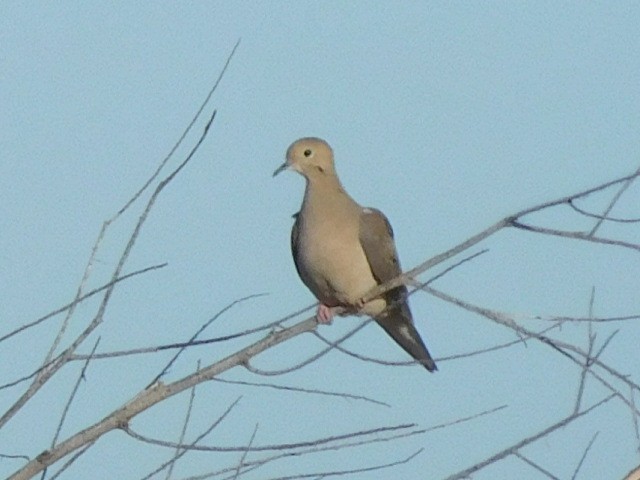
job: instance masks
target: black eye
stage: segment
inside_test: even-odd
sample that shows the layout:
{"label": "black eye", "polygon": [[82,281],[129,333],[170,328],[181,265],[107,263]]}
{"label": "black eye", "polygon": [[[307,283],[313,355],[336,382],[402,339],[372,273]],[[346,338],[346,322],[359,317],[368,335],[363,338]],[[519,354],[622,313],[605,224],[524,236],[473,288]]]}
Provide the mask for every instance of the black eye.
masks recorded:
{"label": "black eye", "polygon": [[305,157],[310,157],[312,153],[313,152],[309,149],[308,149],[306,150],[305,150],[303,154],[304,154]]}

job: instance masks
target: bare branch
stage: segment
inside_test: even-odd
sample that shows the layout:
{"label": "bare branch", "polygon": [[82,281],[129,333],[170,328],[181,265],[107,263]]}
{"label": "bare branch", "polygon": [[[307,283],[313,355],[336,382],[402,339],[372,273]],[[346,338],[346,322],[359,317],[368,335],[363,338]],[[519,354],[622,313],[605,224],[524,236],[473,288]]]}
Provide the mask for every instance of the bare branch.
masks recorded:
{"label": "bare branch", "polygon": [[638,466],[628,473],[623,480],[640,480],[640,466]]}
{"label": "bare branch", "polygon": [[90,443],[79,450],[72,455],[62,466],[55,474],[51,476],[50,480],[55,480],[61,476],[71,465],[92,447],[96,443]]}
{"label": "bare branch", "polygon": [[[197,445],[199,442],[213,431],[231,411],[238,403],[241,397],[239,397],[227,407],[226,411],[219,417],[201,434],[197,436],[195,440],[187,445],[190,447]],[[181,449],[179,453],[173,456],[171,459],[164,463],[144,477],[140,480],[149,480],[155,476],[158,473],[174,463],[185,454],[190,451],[190,448]]]}
{"label": "bare branch", "polygon": [[[100,245],[105,235],[107,228],[107,224],[104,223],[94,245],[81,280],[78,286],[76,294],[67,313],[51,346],[42,363],[42,366],[48,364],[52,358],[60,343],[69,324],[70,320],[74,313],[76,307],[79,303],[79,299],[83,296],[83,292],[85,285],[88,280],[92,267]],[[37,376],[40,376],[40,371]]]}
{"label": "bare branch", "polygon": [[636,176],[632,177],[625,181],[617,193],[615,194],[610,203],[605,210],[601,219],[597,222],[589,233],[590,236],[593,236],[599,228],[604,220],[608,215],[624,192],[625,192],[638,175],[640,175],[640,167],[636,172]]}
{"label": "bare branch", "polygon": [[[538,340],[575,362],[582,367],[582,364],[569,355],[569,351],[577,354],[583,358],[587,358],[587,353],[571,344],[557,340],[552,339],[529,330],[517,324],[510,318],[501,313],[485,308],[477,306],[451,296],[445,293],[425,285],[422,289],[434,296],[450,303],[457,305],[466,310],[476,313],[492,320],[500,324],[512,329],[522,335],[532,337]],[[592,359],[594,365],[597,365],[622,382],[640,391],[640,386],[631,380],[628,376],[621,373],[597,359]],[[592,372],[590,372],[606,385],[609,385]],[[628,404],[628,400],[619,394],[620,398]]]}
{"label": "bare branch", "polygon": [[238,464],[235,474],[233,478],[235,480],[239,477],[242,467],[244,464],[247,456],[253,444],[258,428],[258,424],[256,424],[253,431],[252,435],[244,452],[243,452]]}
{"label": "bare branch", "polygon": [[640,315],[631,315],[627,316],[605,317],[597,317],[591,318],[587,317],[578,317],[556,316],[547,317],[539,316],[534,316],[530,318],[533,320],[537,320],[557,322],[578,322],[601,323],[605,323],[621,321],[637,320],[640,319]]}
{"label": "bare branch", "polygon": [[598,432],[596,432],[585,449],[581,458],[577,466],[576,467],[572,476],[572,480],[576,480],[577,477],[580,469],[584,462],[588,454],[598,435]]}
{"label": "bare branch", "polygon": [[377,465],[375,466],[356,469],[336,471],[331,471],[316,473],[300,474],[291,476],[273,477],[268,480],[292,480],[316,477],[325,478],[335,476],[344,476],[356,473],[360,473],[374,471],[392,467],[407,463],[421,453],[424,449],[420,449],[405,459],[389,463]]}
{"label": "bare branch", "polygon": [[353,400],[360,400],[387,407],[391,406],[384,402],[380,401],[364,396],[340,392],[335,392],[313,389],[308,389],[296,387],[286,386],[264,383],[247,382],[243,381],[226,380],[221,378],[214,378],[213,381],[230,384],[269,388],[279,390],[329,396],[333,396]]}
{"label": "bare branch", "polygon": [[97,313],[88,326],[54,362],[49,361],[60,340],[75,306],[77,305],[93,259],[107,227],[125,211],[142,193],[156,177],[196,121],[222,78],[240,41],[238,41],[228,58],[217,80],[200,109],[176,145],[162,162],[158,170],[148,181],[113,218],[104,222],[101,232],[95,245],[76,296],[69,309],[69,313],[44,363],[48,364],[47,368],[42,369],[28,388],[18,399],[0,418],[0,428],[51,378],[68,362],[69,358],[102,321],[105,312],[116,283],[139,235],[142,227],[158,196],[161,192],[187,164],[198,150],[204,140],[215,117],[216,112],[214,111],[205,126],[202,134],[183,162],[159,183],[138,220],[123,252],[111,277],[110,286],[106,289]]}
{"label": "bare branch", "polygon": [[196,451],[219,452],[242,452],[249,451],[253,452],[285,450],[290,450],[333,443],[347,439],[407,429],[414,428],[416,424],[402,424],[389,427],[382,427],[339,435],[336,435],[313,440],[284,444],[277,444],[247,447],[248,446],[233,446],[229,447],[193,445],[193,446],[151,438],[140,434],[134,431],[128,426],[121,427],[123,431],[135,439],[147,443],[163,447],[185,449]]}
{"label": "bare branch", "polygon": [[[247,473],[266,464],[294,456],[298,458],[304,455],[340,450],[348,448],[354,448],[371,444],[387,442],[418,435],[424,433],[424,431],[418,431],[414,430],[412,431],[391,435],[385,437],[381,436],[342,443],[319,446],[315,446],[310,448],[290,451],[286,451],[281,453],[257,460],[245,462],[243,466],[245,469],[243,473]],[[201,480],[235,471],[235,467],[227,467],[215,472],[189,477],[189,480]]]}
{"label": "bare branch", "polygon": [[[257,468],[268,463],[287,458],[292,456],[299,457],[305,455],[349,448],[354,448],[366,445],[392,441],[410,437],[441,429],[453,425],[463,423],[500,410],[507,406],[500,406],[464,418],[458,419],[418,430],[413,430],[392,435],[386,437],[378,436],[372,438],[335,444],[320,446],[316,446],[306,449],[287,451],[268,457],[248,462],[243,465],[246,474],[253,467]],[[210,478],[234,471],[234,468],[229,467],[208,474],[189,477],[189,480],[201,480]]]}
{"label": "bare branch", "polygon": [[[99,360],[115,358],[126,356],[146,354],[175,349],[183,349],[189,347],[209,345],[215,343],[219,343],[251,335],[257,333],[269,330],[273,330],[274,326],[279,326],[282,319],[265,325],[240,332],[222,336],[205,339],[147,347],[119,351],[107,352],[96,354],[92,359]],[[88,355],[79,354],[75,354],[70,357],[70,360],[77,361],[81,361],[86,359]],[[5,388],[2,385],[0,389]]]}
{"label": "bare branch", "polygon": [[0,453],[0,458],[5,459],[20,459],[28,461],[30,460],[30,457],[26,455],[15,455]]}
{"label": "bare branch", "polygon": [[7,411],[0,418],[0,428],[13,417],[28,400],[51,378],[68,362],[69,358],[86,339],[101,323],[115,286],[114,280],[118,278],[136,242],[142,228],[157,198],[162,191],[188,163],[199,148],[206,137],[209,128],[215,117],[215,110],[207,123],[201,137],[183,162],[169,175],[160,183],[149,200],[132,233],[112,275],[111,285],[105,292],[97,313],[89,325],[46,369],[40,371],[29,387]]}
{"label": "bare branch", "polygon": [[565,231],[542,227],[525,224],[514,220],[512,226],[523,230],[555,236],[580,240],[589,242],[622,247],[640,251],[640,245],[628,242],[593,236],[587,233],[576,231]]}
{"label": "bare branch", "polygon": [[157,178],[161,171],[172,157],[175,152],[182,143],[199,118],[209,102],[213,94],[216,90],[228,68],[233,57],[242,40],[238,39],[220,72],[216,80],[196,113],[193,117],[188,125],[164,159],[160,163],[156,170],[147,181],[127,202],[117,213],[112,220],[116,218],[126,211],[142,194],[151,184]]}
{"label": "bare branch", "polygon": [[513,456],[515,456],[534,468],[535,469],[549,478],[553,480],[562,480],[559,478],[552,474],[541,466],[527,458],[519,452],[515,451]]}
{"label": "bare branch", "polygon": [[[574,408],[574,413],[578,412],[581,407],[581,403],[586,383],[586,379],[587,373],[592,363],[591,356],[592,358],[593,349],[595,341],[595,335],[592,331],[593,327],[593,323],[588,323],[588,345],[587,356],[584,362],[583,368],[581,369],[580,382],[579,380],[578,392]],[[589,305],[588,313],[591,318],[592,315],[595,296],[595,288],[592,287]]]}
{"label": "bare branch", "polygon": [[586,211],[578,207],[574,204],[572,200],[568,201],[569,206],[577,212],[585,216],[615,223],[636,223],[640,222],[640,218],[631,219],[627,219],[617,218],[606,216],[594,214]]}
{"label": "bare branch", "polygon": [[454,425],[467,422],[486,415],[491,414],[504,409],[507,408],[507,405],[502,405],[465,417],[461,418],[451,421],[443,423],[427,428],[423,430],[419,430],[418,433],[424,433],[448,427]]}
{"label": "bare branch", "polygon": [[[333,343],[327,348],[299,363],[285,369],[268,371],[266,370],[259,369],[250,365],[248,361],[244,365],[247,370],[253,373],[265,376],[273,376],[282,375],[302,368],[310,364],[323,356],[335,348],[341,343],[355,334],[370,322],[370,320],[364,320],[361,324],[350,331],[335,342]],[[308,330],[313,333],[317,324],[312,328]],[[316,321],[315,317],[313,317],[308,320]]]}
{"label": "bare branch", "polygon": [[[191,416],[192,413],[197,385],[194,385],[191,389],[186,413],[181,432],[179,437],[178,444],[182,444],[184,441]],[[173,470],[177,461],[181,456],[181,449],[176,447],[174,455],[172,459],[169,463],[169,467],[166,474],[165,479],[170,480]],[[196,371],[200,371],[200,361],[198,361]]]}
{"label": "bare branch", "polygon": [[[555,206],[563,204],[575,199],[585,197],[593,193],[604,190],[612,186],[637,178],[640,174],[640,169],[633,173],[625,176],[576,193],[530,207],[504,218],[475,235],[448,250],[429,259],[394,279],[379,285],[363,296],[363,301],[368,301],[377,297],[383,293],[404,284],[408,284],[420,274],[477,244],[504,228],[512,226],[521,217]],[[634,248],[633,244],[625,245]]]}
{"label": "bare branch", "polygon": [[573,413],[560,421],[533,435],[520,441],[496,454],[466,469],[448,477],[446,480],[461,480],[467,478],[472,474],[514,453],[524,447],[540,439],[578,419],[611,400],[615,395],[612,394],[583,411],[578,413]]}
{"label": "bare branch", "polygon": [[[68,414],[71,405],[78,391],[81,381],[85,379],[85,375],[91,359],[90,356],[85,362],[79,374],[71,393],[65,406],[51,443],[49,448],[54,448],[59,437],[63,426]],[[101,339],[99,337],[94,344],[91,354],[95,352]],[[46,476],[47,469],[44,469],[41,477],[43,480]]]}
{"label": "bare branch", "polygon": [[211,365],[180,380],[167,384],[158,383],[151,388],[143,391],[136,397],[98,422],[77,433],[58,445],[54,450],[43,452],[12,476],[11,480],[27,480],[47,466],[53,463],[86,444],[95,440],[106,433],[115,429],[124,428],[131,419],[143,411],[169,397],[177,394],[199,383],[210,380],[225,371],[233,367],[246,364],[249,359],[265,350],[307,331],[314,329],[317,324],[314,318],[310,318],[287,329],[272,333],[265,338]]}
{"label": "bare branch", "polygon": [[536,333],[535,331],[533,335],[522,335],[517,339],[490,347],[485,348],[473,351],[449,355],[437,358],[438,363],[445,362],[449,360],[454,360],[467,358],[511,347],[525,342],[530,338],[536,338],[536,337],[559,327],[561,323],[556,323],[556,324],[548,327]]}
{"label": "bare branch", "polygon": [[636,451],[640,454],[640,426],[638,410],[637,410],[635,402],[635,392],[633,388],[630,388],[630,403],[632,406],[631,410],[633,427],[635,436],[637,441],[637,446]]}
{"label": "bare branch", "polygon": [[197,339],[200,334],[208,328],[211,324],[225,313],[235,306],[247,300],[267,295],[264,292],[259,294],[252,294],[233,301],[222,309],[200,327],[191,337],[184,346],[180,347],[179,349],[172,358],[162,370],[150,383],[146,388],[148,388],[162,378],[188,346],[189,346]]}
{"label": "bare branch", "polygon": [[122,276],[86,293],[79,298],[39,318],[34,321],[24,325],[0,337],[0,342],[8,339],[57,315],[66,311],[72,308],[72,306],[76,305],[120,282],[141,274],[166,267],[168,263],[161,263],[163,264],[154,265]]}

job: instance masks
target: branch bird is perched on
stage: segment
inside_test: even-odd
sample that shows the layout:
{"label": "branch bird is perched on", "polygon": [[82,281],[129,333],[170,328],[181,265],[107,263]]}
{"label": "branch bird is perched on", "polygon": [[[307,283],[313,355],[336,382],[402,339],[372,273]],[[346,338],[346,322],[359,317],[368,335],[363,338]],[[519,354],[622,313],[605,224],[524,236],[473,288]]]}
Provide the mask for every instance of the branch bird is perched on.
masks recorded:
{"label": "branch bird is perched on", "polygon": [[378,210],[362,207],[351,198],[340,183],[335,170],[332,149],[326,142],[318,138],[302,138],[293,143],[287,151],[285,163],[274,172],[273,177],[285,169],[295,170],[306,178],[306,186],[303,202],[292,229],[291,244],[295,266],[303,282],[320,301],[316,318],[321,323],[330,323],[333,316],[332,307],[342,306],[349,312],[369,315],[406,351],[432,373],[437,367],[415,327],[406,297],[407,289],[403,286],[393,289],[366,303],[362,301],[364,295],[375,286],[391,280],[402,273],[394,243],[392,229],[386,217]]}

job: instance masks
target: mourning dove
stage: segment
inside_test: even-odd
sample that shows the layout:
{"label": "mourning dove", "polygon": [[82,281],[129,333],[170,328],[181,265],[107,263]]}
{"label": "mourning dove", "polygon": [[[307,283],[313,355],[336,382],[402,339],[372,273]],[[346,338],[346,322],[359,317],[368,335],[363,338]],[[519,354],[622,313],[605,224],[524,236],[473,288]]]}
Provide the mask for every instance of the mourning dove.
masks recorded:
{"label": "mourning dove", "polygon": [[386,217],[379,210],[362,207],[351,198],[340,183],[335,170],[332,148],[320,138],[302,138],[293,143],[287,151],[285,163],[274,172],[274,177],[285,169],[295,170],[306,178],[306,187],[300,212],[296,216],[291,235],[291,244],[295,266],[302,280],[320,302],[317,317],[319,323],[330,323],[333,315],[332,307],[344,307],[347,313],[365,314],[370,316],[407,352],[432,372],[437,369],[435,364],[413,323],[412,316],[406,299],[407,291],[406,286],[400,286],[366,303],[362,301],[363,296],[375,286],[391,280],[402,273],[395,246],[391,227]]}

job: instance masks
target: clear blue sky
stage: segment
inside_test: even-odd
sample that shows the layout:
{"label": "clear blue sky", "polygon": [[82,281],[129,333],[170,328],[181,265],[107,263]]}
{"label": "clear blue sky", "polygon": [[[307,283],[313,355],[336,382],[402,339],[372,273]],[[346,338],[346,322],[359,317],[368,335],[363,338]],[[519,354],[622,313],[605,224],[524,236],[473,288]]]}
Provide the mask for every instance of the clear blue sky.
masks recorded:
{"label": "clear blue sky", "polygon": [[[246,302],[221,317],[204,336],[227,334],[272,321],[314,301],[295,273],[289,249],[290,216],[298,210],[305,182],[293,173],[270,178],[290,143],[301,136],[320,136],[332,143],[343,184],[360,203],[382,209],[393,223],[403,267],[408,269],[463,240],[507,214],[633,172],[640,164],[640,3],[636,2],[534,2],[295,2],[121,2],[1,3],[0,19],[0,335],[71,300],[100,228],[151,174],[193,116],[239,37],[242,42],[212,102],[219,113],[203,148],[157,202],[125,271],[168,261],[168,267],[118,288],[99,334],[102,352],[185,340],[207,319],[235,299],[264,291],[269,295]],[[207,444],[245,445],[258,422],[255,445],[295,441],[408,422],[426,428],[505,404],[509,408],[472,422],[396,442],[305,457],[258,470],[252,479],[397,461],[424,447],[418,458],[393,470],[359,475],[351,478],[443,478],[547,427],[572,411],[580,370],[558,354],[530,340],[526,346],[439,364],[440,372],[430,376],[421,367],[390,367],[361,362],[336,352],[293,374],[268,380],[237,369],[223,377],[366,395],[388,403],[389,407],[325,397],[211,383],[199,387],[192,437],[242,394],[240,403]],[[541,328],[529,315],[586,315],[593,286],[597,316],[631,315],[640,311],[637,252],[512,231],[499,234],[480,245],[490,251],[434,284],[446,292],[486,307],[517,314],[523,326]],[[581,479],[619,478],[640,461],[629,410],[619,401],[522,452],[561,478],[569,478],[594,432],[600,433],[583,467]],[[114,409],[145,385],[170,358],[167,354],[96,362],[90,368],[62,439]],[[411,297],[417,325],[436,359],[516,339],[511,331],[424,294]],[[70,368],[44,389],[0,434],[0,453],[34,455],[47,447],[77,370]],[[167,451],[142,447],[115,431],[70,470],[65,478],[137,479],[171,454]],[[0,345],[0,378],[3,383],[39,364],[61,319]],[[630,322],[599,325],[597,343],[621,329],[600,358],[639,383],[639,327]],[[136,430],[158,437],[177,440],[187,398],[184,394],[134,420]],[[105,283],[137,214],[133,211],[112,228],[92,269],[89,287]],[[355,351],[389,361],[407,357],[373,324],[346,344]],[[282,368],[322,347],[309,335],[272,350],[254,361],[260,368]],[[170,381],[247,344],[246,340],[190,350],[169,373]],[[509,459],[476,475],[473,479],[546,478],[517,459]],[[196,454],[177,468],[177,478],[214,469],[239,457]],[[535,219],[553,228],[586,229],[591,224],[565,208]],[[630,188],[612,214],[638,218],[640,188]],[[639,243],[640,230],[634,224],[603,228],[601,234]],[[586,326],[566,325],[560,337],[586,349]],[[77,333],[96,311],[96,301],[80,306],[69,330]],[[320,331],[336,339],[357,321],[347,317]],[[607,392],[591,379],[587,385],[586,401],[600,400]],[[592,197],[581,205],[600,212],[612,194]],[[0,390],[2,412],[22,390]],[[0,478],[17,469],[20,460],[1,460]]]}

